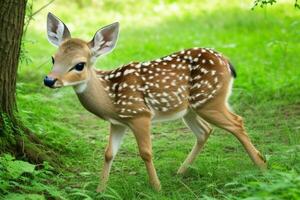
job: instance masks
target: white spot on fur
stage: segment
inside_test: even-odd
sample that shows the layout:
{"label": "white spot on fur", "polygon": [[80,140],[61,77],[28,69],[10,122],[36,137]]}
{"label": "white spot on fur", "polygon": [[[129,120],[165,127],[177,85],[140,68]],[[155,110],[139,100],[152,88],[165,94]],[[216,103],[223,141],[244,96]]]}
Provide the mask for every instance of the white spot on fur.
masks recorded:
{"label": "white spot on fur", "polygon": [[152,63],[148,62],[144,62],[145,63],[141,63],[143,64],[141,65],[148,66]]}
{"label": "white spot on fur", "polygon": [[134,72],[136,71],[133,69],[126,69],[124,72],[123,76],[124,74],[124,76]]}
{"label": "white spot on fur", "polygon": [[166,61],[171,61],[172,59],[172,57],[168,56],[162,59]]}
{"label": "white spot on fur", "polygon": [[121,76],[122,73],[121,72],[117,72],[115,75],[116,78],[120,76]]}

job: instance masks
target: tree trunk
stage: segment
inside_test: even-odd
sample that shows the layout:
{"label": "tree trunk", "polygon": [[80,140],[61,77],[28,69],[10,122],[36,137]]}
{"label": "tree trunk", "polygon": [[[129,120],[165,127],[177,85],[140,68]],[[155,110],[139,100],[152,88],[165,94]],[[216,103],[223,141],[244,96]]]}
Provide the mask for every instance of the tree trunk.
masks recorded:
{"label": "tree trunk", "polygon": [[10,136],[11,132],[15,132],[16,126],[14,126],[17,122],[14,113],[16,110],[16,98],[15,94],[16,90],[16,79],[19,59],[21,42],[24,23],[26,4],[26,0],[1,0],[0,3],[0,112],[1,116],[0,123],[0,136],[2,140],[0,148],[4,150],[6,146],[9,146],[8,142],[12,144],[13,140]]}
{"label": "tree trunk", "polygon": [[45,147],[36,136],[33,135],[27,128],[22,125],[21,121],[17,118],[16,89],[16,82],[22,36],[24,23],[25,13],[27,0],[0,0],[0,153],[6,152],[10,152],[20,157],[25,158],[34,163],[41,163],[46,160],[51,162],[52,158],[46,154]]}
{"label": "tree trunk", "polygon": [[8,118],[13,118],[16,107],[15,95],[16,87],[16,78],[19,59],[20,51],[20,47],[23,30],[25,13],[26,4],[26,0],[1,0],[0,3],[0,106],[1,112],[7,114]]}

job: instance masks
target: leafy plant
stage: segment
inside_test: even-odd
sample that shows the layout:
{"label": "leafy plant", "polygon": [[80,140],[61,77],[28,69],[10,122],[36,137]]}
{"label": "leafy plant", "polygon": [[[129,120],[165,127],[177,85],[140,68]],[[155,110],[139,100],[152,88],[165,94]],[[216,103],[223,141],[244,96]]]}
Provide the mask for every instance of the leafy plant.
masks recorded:
{"label": "leafy plant", "polygon": [[273,170],[262,175],[256,174],[258,175],[252,174],[242,177],[238,180],[225,184],[225,188],[229,189],[230,193],[236,194],[235,196],[231,195],[226,196],[234,199],[239,199],[243,196],[243,199],[251,200],[260,199],[291,199],[289,200],[295,199],[295,200],[300,198],[300,176],[297,172],[293,170],[289,172],[282,172]]}
{"label": "leafy plant", "polygon": [[59,190],[53,186],[47,186],[48,179],[54,175],[51,171],[51,167],[46,163],[42,166],[45,168],[37,171],[36,166],[25,161],[17,160],[9,154],[5,154],[0,157],[0,198],[7,199],[34,199],[36,200],[49,198],[62,199],[63,194]]}

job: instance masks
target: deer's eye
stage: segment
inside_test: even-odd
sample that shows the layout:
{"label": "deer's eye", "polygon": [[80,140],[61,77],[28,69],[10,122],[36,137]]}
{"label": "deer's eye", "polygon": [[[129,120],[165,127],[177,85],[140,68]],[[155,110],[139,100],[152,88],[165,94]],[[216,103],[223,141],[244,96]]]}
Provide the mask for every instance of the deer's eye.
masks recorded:
{"label": "deer's eye", "polygon": [[50,57],[52,58],[52,64],[54,64],[54,57]]}
{"label": "deer's eye", "polygon": [[74,66],[74,69],[78,71],[82,71],[84,68],[85,63],[82,62],[77,64]]}

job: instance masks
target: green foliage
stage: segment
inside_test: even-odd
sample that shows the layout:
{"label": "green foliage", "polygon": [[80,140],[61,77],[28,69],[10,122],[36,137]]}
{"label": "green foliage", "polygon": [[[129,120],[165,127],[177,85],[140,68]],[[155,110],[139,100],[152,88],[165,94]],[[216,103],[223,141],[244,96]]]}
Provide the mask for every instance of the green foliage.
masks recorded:
{"label": "green foliage", "polygon": [[36,170],[36,166],[24,161],[19,160],[15,160],[15,158],[8,154],[0,155],[0,198],[10,200],[8,199],[25,200],[36,200],[45,199],[49,198],[62,199],[62,193],[55,187],[47,184],[52,182],[47,179],[54,175],[50,170],[53,170],[46,162],[43,166],[44,168],[40,170]]}
{"label": "green foliage", "polygon": [[33,0],[28,0],[26,5],[25,16],[24,22],[23,37],[21,43],[20,54],[19,58],[21,62],[26,63],[24,64],[29,65],[32,61],[32,60],[28,51],[26,47],[27,44],[33,42],[26,38],[27,27],[28,27],[31,20],[31,17],[33,13]]}
{"label": "green foliage", "polygon": [[33,7],[34,3],[33,2],[35,1],[31,0],[28,0],[26,6],[25,14],[24,25],[25,29],[24,32],[25,34],[27,30],[26,29],[26,28],[29,24],[31,20],[31,17],[33,13]]}
{"label": "green foliage", "polygon": [[[261,6],[259,7],[264,7],[268,5],[272,5],[276,3],[278,1],[276,0],[255,0],[254,3],[254,5],[252,9],[254,9],[254,7]],[[300,9],[300,4],[299,6],[298,0],[294,0],[294,7]]]}
{"label": "green foliage", "polygon": [[[298,172],[292,171],[288,172],[272,171],[273,172],[268,172],[262,175],[251,174],[229,183],[225,184],[225,188],[229,190],[231,193],[235,193],[235,195],[230,195],[226,196],[233,199],[241,199],[241,197],[248,200],[271,199],[300,199],[300,177]],[[237,198],[236,196],[240,196]]]}
{"label": "green foliage", "polygon": [[300,9],[300,3],[299,5],[298,0],[295,0],[294,6],[299,9]]}
{"label": "green foliage", "polygon": [[13,124],[6,113],[0,112],[0,114],[1,122],[3,123],[1,127],[3,129],[0,129],[1,136],[3,137],[5,136],[1,134],[5,133],[7,134],[7,135],[11,133],[13,133],[13,129],[12,131],[14,125]]}
{"label": "green foliage", "polygon": [[8,173],[7,174],[11,176],[12,179],[16,179],[20,177],[23,173],[27,173],[31,174],[34,172],[35,166],[29,163],[23,161],[17,160],[12,161],[12,157],[5,155],[2,160],[6,162],[6,168]]}
{"label": "green foliage", "polygon": [[254,3],[254,7],[257,6],[263,7],[269,4],[270,5],[274,5],[272,4],[276,3],[276,0],[255,0]]}
{"label": "green foliage", "polygon": [[32,57],[31,59],[30,54],[26,48],[26,44],[27,45],[33,42],[31,41],[26,39],[26,37],[24,36],[21,42],[21,49],[19,58],[21,63],[24,63],[28,65],[32,63]]}

